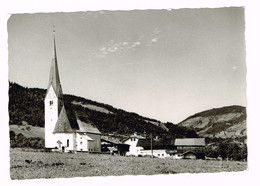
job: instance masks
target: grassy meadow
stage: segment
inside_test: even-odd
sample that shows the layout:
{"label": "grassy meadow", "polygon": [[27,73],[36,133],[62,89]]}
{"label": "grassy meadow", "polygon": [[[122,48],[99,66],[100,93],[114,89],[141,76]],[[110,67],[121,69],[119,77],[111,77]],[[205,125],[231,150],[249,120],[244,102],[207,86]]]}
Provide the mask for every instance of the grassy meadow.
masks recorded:
{"label": "grassy meadow", "polygon": [[104,154],[93,154],[79,153],[75,154],[71,153],[43,152],[37,152],[27,151],[17,148],[10,148],[10,173],[11,179],[28,179],[51,178],[87,177],[90,176],[110,176],[133,175],[146,175],[165,174],[188,173],[221,172],[242,171],[247,169],[247,162],[229,161],[191,160],[157,159],[159,158],[131,157],[115,156]]}

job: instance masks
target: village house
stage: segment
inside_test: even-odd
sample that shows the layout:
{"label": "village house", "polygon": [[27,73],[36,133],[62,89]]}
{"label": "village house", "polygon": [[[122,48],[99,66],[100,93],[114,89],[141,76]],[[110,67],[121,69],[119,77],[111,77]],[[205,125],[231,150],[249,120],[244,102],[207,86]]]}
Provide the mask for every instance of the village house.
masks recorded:
{"label": "village house", "polygon": [[150,150],[152,149],[146,149],[145,151],[144,147],[140,146],[140,140],[145,140],[145,138],[139,135],[136,134],[138,133],[134,133],[134,135],[132,135],[124,141],[124,143],[130,145],[129,150],[126,154],[128,156],[144,156],[162,158],[170,157],[171,155],[172,154],[168,153],[168,150],[164,149],[156,149]]}
{"label": "village house", "polygon": [[72,151],[101,152],[101,133],[92,122],[85,117],[80,116],[80,115],[71,109],[65,106],[64,102],[63,97],[62,89],[59,76],[58,65],[56,51],[55,34],[53,39],[54,43],[54,56],[51,65],[49,80],[47,91],[44,102],[45,104],[45,148],[50,149],[57,149],[66,152]]}
{"label": "village house", "polygon": [[177,149],[177,153],[175,156],[178,158],[197,159],[205,159],[205,138],[184,138],[182,139],[176,139],[175,141],[175,145]]}
{"label": "village house", "polygon": [[137,146],[139,140],[144,140],[145,138],[139,135],[136,134],[138,133],[133,133],[135,134],[130,136],[130,137],[123,141],[123,143],[130,145],[129,150],[126,154],[128,156],[139,156],[143,155],[141,153],[142,150],[144,150],[144,148],[139,146]]}

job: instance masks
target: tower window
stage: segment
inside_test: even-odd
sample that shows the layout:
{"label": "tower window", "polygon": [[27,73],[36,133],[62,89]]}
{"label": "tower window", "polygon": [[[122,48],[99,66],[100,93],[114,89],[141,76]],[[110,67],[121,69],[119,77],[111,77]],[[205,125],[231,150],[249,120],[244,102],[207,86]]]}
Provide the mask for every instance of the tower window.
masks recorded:
{"label": "tower window", "polygon": [[67,141],[67,147],[69,147],[69,138]]}
{"label": "tower window", "polygon": [[51,107],[53,105],[53,101],[52,100],[49,102]]}

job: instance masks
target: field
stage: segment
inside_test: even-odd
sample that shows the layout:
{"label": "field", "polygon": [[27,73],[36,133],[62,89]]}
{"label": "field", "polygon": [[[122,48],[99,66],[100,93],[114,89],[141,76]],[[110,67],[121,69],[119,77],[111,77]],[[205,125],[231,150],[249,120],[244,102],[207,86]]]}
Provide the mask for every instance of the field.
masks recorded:
{"label": "field", "polygon": [[10,149],[10,173],[11,179],[28,179],[51,178],[87,177],[90,176],[110,176],[133,175],[146,175],[165,174],[188,173],[198,173],[242,171],[247,169],[247,162],[229,161],[191,160],[158,159],[158,158],[131,157],[115,156],[104,154],[90,154],[80,153],[74,154],[70,153],[40,152],[26,151],[16,148],[14,149]]}

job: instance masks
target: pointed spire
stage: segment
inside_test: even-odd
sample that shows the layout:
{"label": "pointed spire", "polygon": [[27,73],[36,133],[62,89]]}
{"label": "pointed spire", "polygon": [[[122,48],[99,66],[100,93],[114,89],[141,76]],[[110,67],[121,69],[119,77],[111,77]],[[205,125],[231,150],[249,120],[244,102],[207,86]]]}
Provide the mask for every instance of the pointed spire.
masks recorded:
{"label": "pointed spire", "polygon": [[53,35],[54,49],[54,53],[53,56],[54,54],[54,59],[57,60],[56,49],[55,35],[55,27],[53,24]]}
{"label": "pointed spire", "polygon": [[48,90],[52,84],[52,86],[58,98],[62,98],[62,91],[59,75],[57,60],[56,48],[55,37],[55,28],[53,25],[53,40],[54,44],[53,53],[53,57],[51,65],[51,66],[49,79]]}

